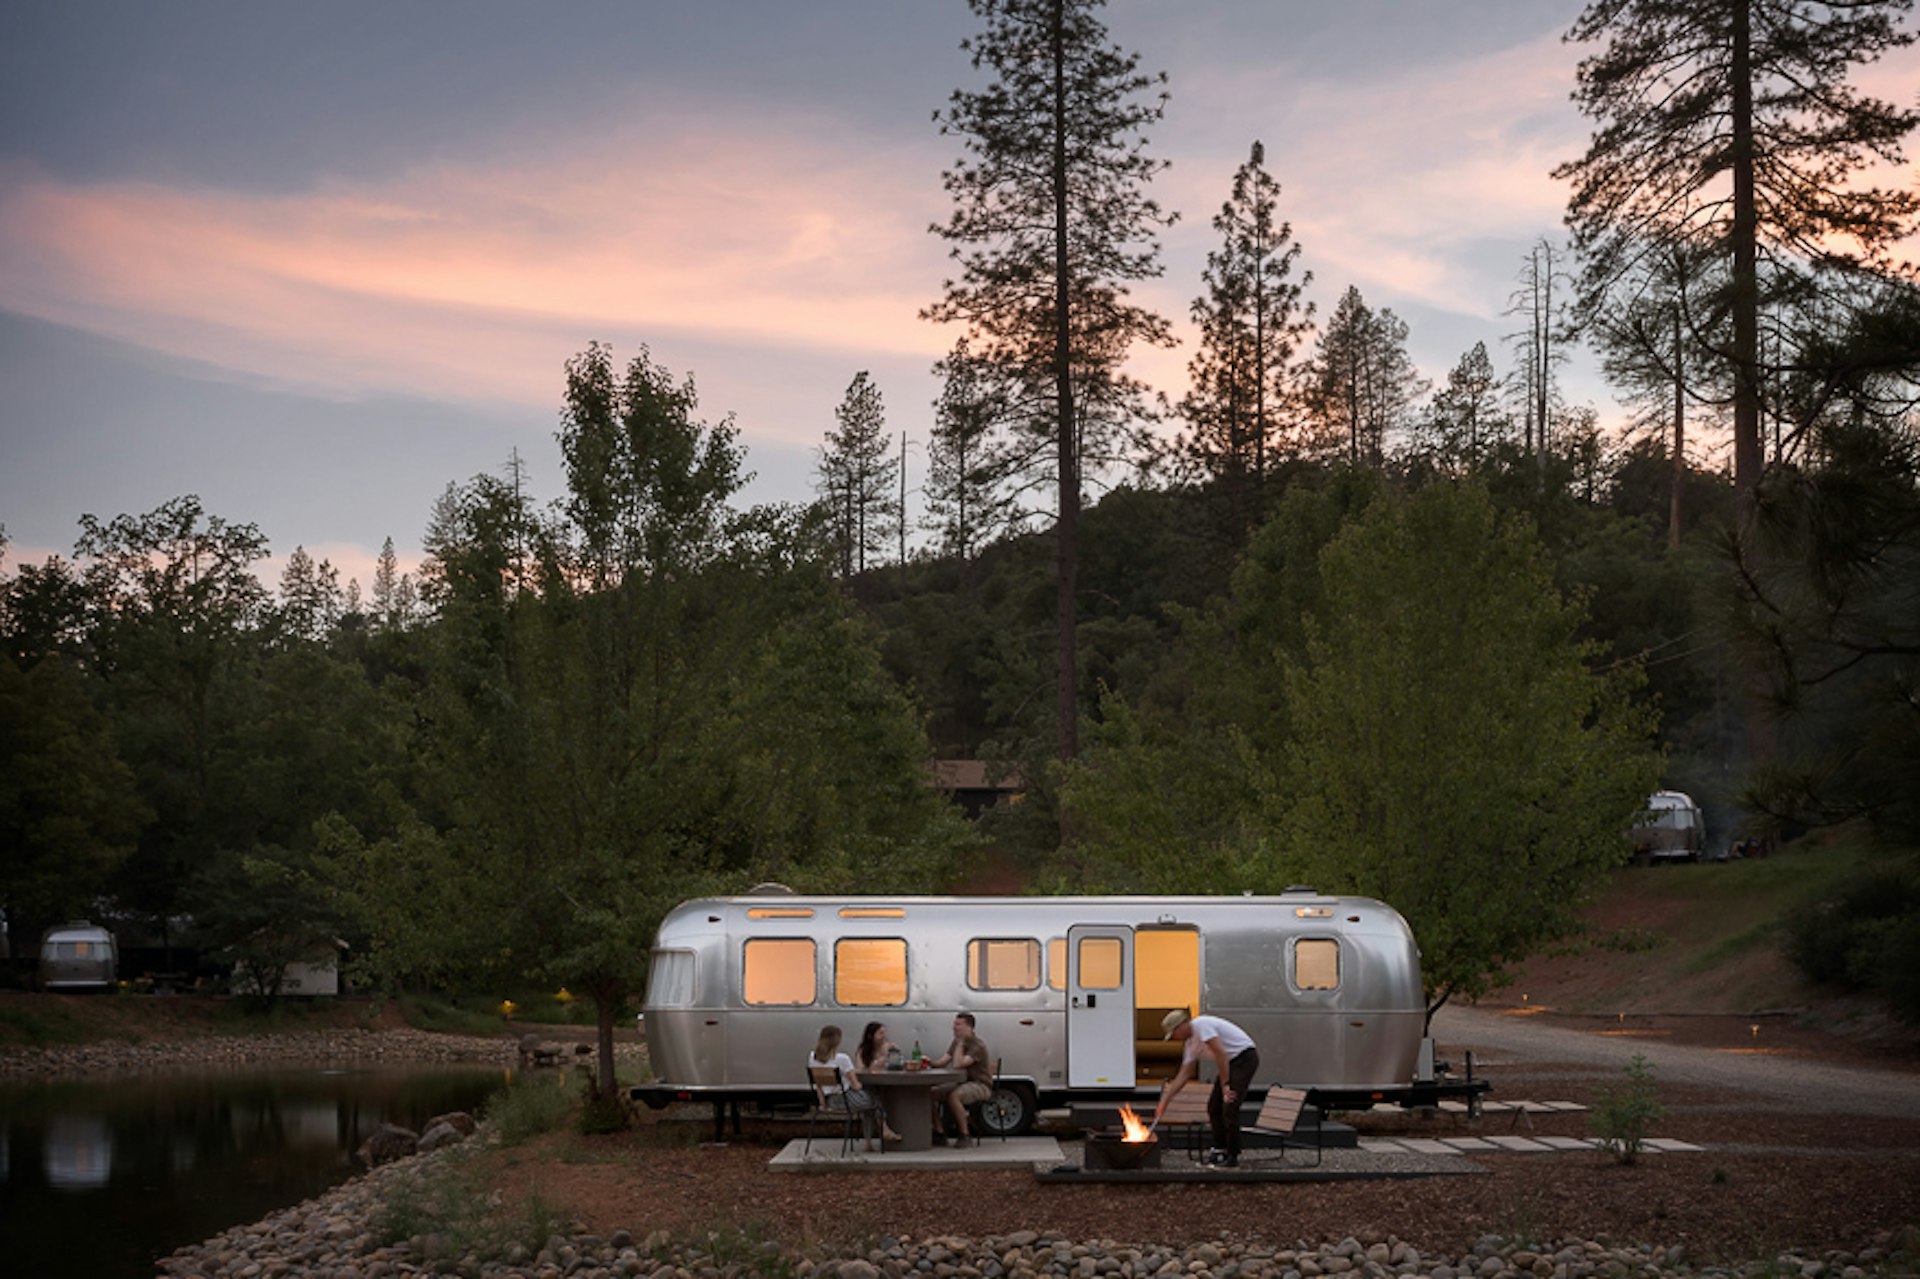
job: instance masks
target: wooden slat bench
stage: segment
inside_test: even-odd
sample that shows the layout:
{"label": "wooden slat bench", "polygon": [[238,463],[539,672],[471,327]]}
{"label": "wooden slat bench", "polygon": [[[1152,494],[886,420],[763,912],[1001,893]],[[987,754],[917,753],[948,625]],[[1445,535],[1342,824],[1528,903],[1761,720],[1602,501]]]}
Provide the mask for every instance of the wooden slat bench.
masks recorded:
{"label": "wooden slat bench", "polygon": [[1283,1160],[1288,1149],[1312,1150],[1314,1166],[1321,1162],[1323,1142],[1320,1119],[1316,1110],[1309,1126],[1303,1131],[1301,1122],[1308,1094],[1303,1090],[1274,1087],[1268,1090],[1256,1120],[1245,1130],[1278,1139],[1277,1147]]}

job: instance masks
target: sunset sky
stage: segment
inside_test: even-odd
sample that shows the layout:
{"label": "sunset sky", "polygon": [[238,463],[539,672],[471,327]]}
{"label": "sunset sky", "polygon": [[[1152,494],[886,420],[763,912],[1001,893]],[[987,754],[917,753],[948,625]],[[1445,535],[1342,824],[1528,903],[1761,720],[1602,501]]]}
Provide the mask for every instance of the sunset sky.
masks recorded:
{"label": "sunset sky", "polygon": [[[915,318],[939,294],[947,250],[926,228],[946,213],[939,174],[959,153],[929,119],[956,87],[981,83],[958,44],[975,26],[963,0],[715,0],[703,4],[571,0],[566,4],[12,0],[0,9],[0,512],[14,561],[70,551],[78,515],[145,511],[186,492],[228,520],[256,522],[282,556],[298,543],[363,580],[384,536],[411,562],[436,494],[520,450],[543,498],[560,490],[556,423],[565,359],[596,338],[696,377],[705,419],[735,414],[755,472],[750,501],[809,497],[815,449],[852,375],[870,369],[885,398],[890,428],[924,440],[936,389],[927,369],[957,334]],[[1169,74],[1172,98],[1151,150],[1172,164],[1154,190],[1183,220],[1163,238],[1166,275],[1141,294],[1185,333],[1215,212],[1252,139],[1263,140],[1323,316],[1349,283],[1410,322],[1414,359],[1436,380],[1478,339],[1507,370],[1505,305],[1530,240],[1558,231],[1565,196],[1546,172],[1581,149],[1588,129],[1567,98],[1578,51],[1561,43],[1576,0],[1188,0],[1117,0],[1104,11],[1113,39]],[[1177,391],[1191,346],[1141,366],[1156,386]],[[1869,88],[1915,83],[1920,63],[1877,68]],[[1598,385],[1575,383],[1572,394],[1613,412]]]}

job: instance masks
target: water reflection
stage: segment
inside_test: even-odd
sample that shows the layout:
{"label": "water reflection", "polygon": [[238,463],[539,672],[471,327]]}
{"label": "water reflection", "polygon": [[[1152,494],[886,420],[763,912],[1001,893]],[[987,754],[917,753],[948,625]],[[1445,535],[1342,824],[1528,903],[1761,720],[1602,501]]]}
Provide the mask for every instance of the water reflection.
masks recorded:
{"label": "water reflection", "polygon": [[312,1070],[115,1077],[0,1087],[0,1274],[150,1277],[154,1258],[323,1191],[353,1173],[352,1151],[385,1121],[417,1129],[433,1114],[456,1109],[475,1110],[504,1079],[499,1069],[437,1067],[416,1069]]}
{"label": "water reflection", "polygon": [[56,1114],[49,1117],[45,1133],[45,1170],[48,1184],[57,1190],[68,1191],[94,1190],[107,1185],[112,1167],[112,1139],[105,1118],[97,1115]]}

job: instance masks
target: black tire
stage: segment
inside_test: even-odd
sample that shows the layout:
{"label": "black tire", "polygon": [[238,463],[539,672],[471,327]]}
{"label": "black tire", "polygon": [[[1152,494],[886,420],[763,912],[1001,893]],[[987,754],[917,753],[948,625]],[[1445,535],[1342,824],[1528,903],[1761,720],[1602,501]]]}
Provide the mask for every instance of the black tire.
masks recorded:
{"label": "black tire", "polygon": [[1004,1082],[997,1085],[991,1095],[975,1108],[975,1117],[980,1135],[995,1137],[1023,1135],[1031,1129],[1037,1117],[1037,1104],[1029,1086],[1016,1082]]}

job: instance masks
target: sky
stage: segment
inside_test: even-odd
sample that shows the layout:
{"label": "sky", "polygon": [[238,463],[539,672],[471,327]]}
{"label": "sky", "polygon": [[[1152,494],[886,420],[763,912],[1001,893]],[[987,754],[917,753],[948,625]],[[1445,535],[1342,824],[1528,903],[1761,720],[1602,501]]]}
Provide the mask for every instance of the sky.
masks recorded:
{"label": "sky", "polygon": [[[281,558],[298,545],[366,585],[383,538],[413,565],[433,501],[449,485],[522,457],[541,498],[562,490],[556,433],[567,358],[597,340],[695,378],[703,420],[734,419],[754,473],[745,501],[807,501],[819,444],[853,375],[870,371],[918,479],[938,388],[929,370],[959,332],[918,319],[949,274],[940,176],[961,154],[931,119],[955,89],[985,84],[959,45],[977,24],[963,0],[616,0],[518,1],[9,0],[0,10],[0,512],[12,564],[70,552],[80,516],[145,512],[188,492],[226,521],[255,523]],[[1164,276],[1136,290],[1186,341],[1136,365],[1152,385],[1178,393],[1193,343],[1187,316],[1233,171],[1261,139],[1323,317],[1349,284],[1409,322],[1413,358],[1436,383],[1477,340],[1507,369],[1508,301],[1530,243],[1559,233],[1566,193],[1548,171],[1583,150],[1589,127],[1568,99],[1580,50],[1560,40],[1582,6],[1575,0],[1113,0],[1103,12],[1112,39],[1169,76],[1166,117],[1150,132],[1157,199],[1183,216],[1162,236]],[[1865,83],[1882,88],[1920,81],[1920,63],[1908,56]],[[1610,413],[1606,391],[1574,368],[1568,391]]]}

